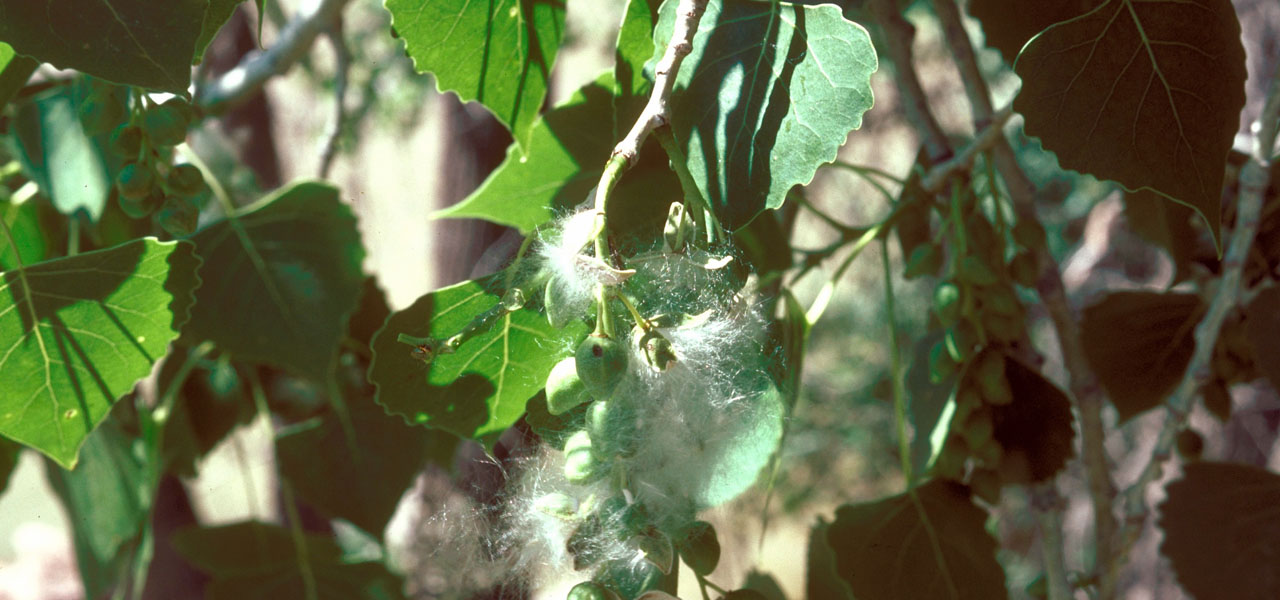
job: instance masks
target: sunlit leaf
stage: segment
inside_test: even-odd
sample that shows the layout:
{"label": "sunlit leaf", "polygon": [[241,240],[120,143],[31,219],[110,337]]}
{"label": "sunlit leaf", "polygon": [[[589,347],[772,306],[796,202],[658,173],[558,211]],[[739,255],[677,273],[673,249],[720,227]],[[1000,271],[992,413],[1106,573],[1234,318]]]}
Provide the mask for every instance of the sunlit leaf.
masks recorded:
{"label": "sunlit leaf", "polygon": [[161,3],[142,0],[87,0],[70,5],[56,0],[0,0],[0,40],[9,43],[17,52],[64,69],[74,69],[115,83],[134,85],[181,94],[186,92],[191,80],[191,63],[196,41],[200,34],[208,0],[167,0]]}
{"label": "sunlit leaf", "polygon": [[43,452],[69,469],[76,464],[78,450],[87,435],[103,420],[112,404],[150,371],[186,320],[198,279],[195,272],[200,262],[187,242],[161,242],[147,237],[108,249],[48,261],[0,274],[0,340],[5,340],[0,356],[0,433]]}
{"label": "sunlit leaf", "polygon": [[63,86],[46,92],[18,106],[14,121],[14,136],[19,158],[25,170],[62,213],[70,215],[82,209],[95,221],[101,216],[112,189],[112,182],[103,152],[86,133],[81,122],[75,90],[72,86]]}
{"label": "sunlit leaf", "polygon": [[1251,465],[1205,462],[1184,465],[1184,477],[1167,485],[1167,499],[1160,507],[1160,526],[1164,533],[1161,551],[1170,561],[1182,587],[1198,600],[1262,600],[1280,597],[1280,570],[1276,569],[1276,557],[1280,555],[1280,475]]}
{"label": "sunlit leaf", "polygon": [[1177,1],[1109,0],[1083,16],[1052,26],[1027,44],[1014,67],[1024,84],[1014,101],[1014,109],[1024,115],[1026,133],[1040,138],[1045,148],[1056,153],[1060,166],[1118,182],[1129,190],[1147,188],[1194,208],[1206,221],[1217,242],[1219,234],[1220,198],[1226,158],[1234,139],[1244,101],[1245,64],[1239,24],[1230,0]]}
{"label": "sunlit leaf", "polygon": [[967,487],[944,480],[932,480],[915,488],[917,501],[904,494],[869,503],[844,505],[836,510],[836,519],[826,528],[827,540],[835,554],[836,571],[850,587],[858,600],[896,600],[904,598],[940,598],[994,600],[1007,597],[1004,573],[995,556],[996,542],[984,527],[987,513],[972,503]]}
{"label": "sunlit leaf", "polygon": [[644,73],[644,67],[654,54],[653,30],[661,0],[628,0],[619,32],[615,52],[615,77],[621,91],[620,96],[626,97],[648,92],[649,82]]}
{"label": "sunlit leaf", "polygon": [[[729,229],[741,228],[765,208],[779,208],[791,186],[809,183],[820,166],[835,159],[837,150],[873,104],[870,77],[879,64],[869,36],[861,26],[845,20],[836,5],[803,6],[789,3],[727,0],[708,5],[693,41],[693,49],[679,70],[672,105],[672,131],[686,154],[687,165],[701,192]],[[655,29],[655,62],[667,46],[677,15],[675,2],[665,2]]]}
{"label": "sunlit leaf", "polygon": [[348,317],[357,306],[364,276],[361,264],[364,252],[351,210],[340,201],[337,189],[325,183],[301,182],[285,188],[228,218],[202,229],[191,238],[205,263],[196,305],[182,339],[191,345],[210,339],[238,360],[258,361],[280,366],[323,382],[329,375]]}
{"label": "sunlit leaf", "polygon": [[38,66],[39,62],[27,57],[19,55],[6,43],[0,42],[0,109],[3,109],[8,102],[23,86]]}
{"label": "sunlit leaf", "polygon": [[433,73],[440,91],[453,91],[464,101],[479,101],[511,130],[518,146],[527,151],[531,144],[532,127],[546,96],[552,68],[564,31],[564,2],[560,0],[499,0],[484,2],[465,0],[385,0],[392,17],[392,25],[402,39],[417,71]]}
{"label": "sunlit leaf", "polygon": [[491,438],[510,426],[524,413],[526,401],[543,387],[554,363],[571,354],[587,328],[579,321],[559,330],[550,326],[543,314],[525,308],[496,317],[488,329],[464,342],[455,353],[439,355],[428,363],[415,357],[415,348],[396,340],[401,335],[443,340],[462,331],[478,317],[498,305],[507,273],[501,273],[447,287],[423,296],[407,309],[392,314],[372,342],[374,356],[369,371],[369,379],[377,388],[377,401],[391,413],[417,424],[443,429],[465,438]]}

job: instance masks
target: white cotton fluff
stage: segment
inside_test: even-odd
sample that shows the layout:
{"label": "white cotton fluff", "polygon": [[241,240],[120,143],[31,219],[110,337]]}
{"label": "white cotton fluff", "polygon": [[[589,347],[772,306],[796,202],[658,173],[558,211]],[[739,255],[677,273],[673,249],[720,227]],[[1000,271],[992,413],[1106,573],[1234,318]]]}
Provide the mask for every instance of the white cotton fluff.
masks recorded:
{"label": "white cotton fluff", "polygon": [[537,251],[542,265],[550,276],[547,283],[548,307],[556,312],[549,315],[553,324],[561,326],[570,318],[579,318],[586,315],[600,282],[598,273],[588,268],[583,260],[584,252],[592,242],[599,214],[596,210],[582,210],[565,216],[547,231]]}

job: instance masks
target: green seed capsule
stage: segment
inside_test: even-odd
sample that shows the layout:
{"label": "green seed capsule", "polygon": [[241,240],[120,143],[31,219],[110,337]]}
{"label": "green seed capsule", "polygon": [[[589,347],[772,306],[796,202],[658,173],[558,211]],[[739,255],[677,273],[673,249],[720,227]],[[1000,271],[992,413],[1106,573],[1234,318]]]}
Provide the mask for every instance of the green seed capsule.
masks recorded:
{"label": "green seed capsule", "polygon": [[970,357],[977,342],[977,337],[972,325],[968,321],[959,323],[947,330],[944,336],[944,343],[951,358],[957,363],[963,363]]}
{"label": "green seed capsule", "polygon": [[172,106],[161,105],[147,109],[143,116],[143,130],[147,136],[157,144],[164,146],[175,146],[185,141],[188,123],[182,112]]}
{"label": "green seed capsule", "polygon": [[610,600],[616,596],[611,595],[605,587],[592,581],[587,581],[578,584],[571,589],[566,596],[566,600]]}
{"label": "green seed capsule", "polygon": [[628,351],[624,346],[611,338],[593,335],[587,337],[578,348],[575,355],[577,373],[592,396],[599,401],[609,399],[625,375],[628,362]]}
{"label": "green seed capsule", "polygon": [[198,223],[198,211],[190,199],[181,197],[171,196],[165,200],[156,217],[157,223],[166,231],[176,237],[184,237],[194,232]]}
{"label": "green seed capsule", "polygon": [[116,156],[128,159],[136,159],[141,149],[142,137],[141,129],[134,125],[124,124],[117,127],[111,134],[108,145],[109,151]]}
{"label": "green seed capsule", "polygon": [[562,360],[555,365],[549,374],[546,385],[546,391],[548,412],[553,415],[560,415],[592,399],[582,381],[577,374],[575,360],[572,356]]}
{"label": "green seed capsule", "polygon": [[931,244],[926,243],[918,246],[913,250],[905,266],[903,276],[908,280],[923,276],[935,274],[941,266],[942,258],[941,252]]}
{"label": "green seed capsule", "polygon": [[932,345],[929,351],[929,378],[932,383],[936,384],[940,384],[948,379],[955,373],[957,366],[950,356],[943,341],[939,341]]}
{"label": "green seed capsule", "polygon": [[122,195],[118,197],[119,205],[124,213],[129,217],[133,219],[140,219],[148,217],[162,206],[165,200],[164,195],[158,190],[153,190],[149,193],[141,198],[132,198]]}
{"label": "green seed capsule", "polygon": [[195,196],[205,191],[207,185],[200,170],[192,164],[180,164],[171,169],[166,180],[165,184],[169,191],[180,196]]}
{"label": "green seed capsule", "polygon": [[975,377],[982,395],[986,403],[994,405],[1006,405],[1012,402],[1013,398],[1011,389],[1005,373],[1005,356],[997,351],[990,350],[982,354],[975,366]]}
{"label": "green seed capsule", "polygon": [[557,277],[552,277],[546,284],[544,299],[544,306],[549,324],[557,328],[564,328],[570,321],[583,315],[575,313],[572,308],[572,303],[568,296],[568,290],[565,284]]}
{"label": "green seed capsule", "polygon": [[957,278],[965,282],[975,286],[989,286],[995,284],[998,280],[996,275],[978,256],[970,255],[961,259],[957,267]]}
{"label": "green seed capsule", "polygon": [[677,549],[681,557],[694,573],[703,576],[708,575],[714,571],[720,558],[721,548],[714,528],[710,523],[703,521],[695,521],[690,527],[685,530],[685,535],[677,544]]}
{"label": "green seed capsule", "polygon": [[935,287],[933,300],[934,304],[934,310],[943,326],[950,326],[956,323],[961,313],[961,295],[959,287],[951,282],[944,282]]}
{"label": "green seed capsule", "polygon": [[565,494],[559,493],[550,493],[536,499],[533,504],[534,508],[542,513],[560,518],[571,518],[577,513],[578,507],[578,502],[573,498]]}
{"label": "green seed capsule", "polygon": [[959,432],[964,438],[969,448],[978,448],[990,442],[993,438],[994,429],[990,410],[974,410],[963,422]]}
{"label": "green seed capsule", "polygon": [[151,191],[155,183],[154,172],[149,166],[134,162],[125,165],[116,176],[116,186],[121,196],[135,200],[146,198]]}
{"label": "green seed capsule", "polygon": [[628,456],[634,453],[635,449],[637,423],[634,409],[615,399],[614,401],[598,401],[589,408],[586,417],[586,426],[597,456],[604,458],[616,456]]}
{"label": "green seed capsule", "polygon": [[583,484],[593,481],[604,475],[605,471],[605,466],[597,460],[593,451],[591,438],[586,431],[578,431],[566,441],[565,450],[566,460],[564,468],[566,478],[570,483]]}
{"label": "green seed capsule", "polygon": [[83,130],[87,135],[94,136],[110,131],[126,118],[126,107],[121,100],[108,90],[104,90],[100,93],[91,94],[80,107],[80,117]]}

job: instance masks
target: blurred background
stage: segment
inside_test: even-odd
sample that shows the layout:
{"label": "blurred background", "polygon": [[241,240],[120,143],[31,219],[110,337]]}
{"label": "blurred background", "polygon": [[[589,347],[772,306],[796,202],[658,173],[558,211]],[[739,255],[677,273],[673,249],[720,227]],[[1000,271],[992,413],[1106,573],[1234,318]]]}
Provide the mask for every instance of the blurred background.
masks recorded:
{"label": "blurred background", "polygon": [[[503,228],[479,222],[433,220],[431,214],[466,197],[504,157],[512,138],[484,109],[438,92],[431,76],[415,74],[380,2],[350,1],[343,24],[348,58],[321,37],[304,60],[224,118],[207,120],[189,143],[219,168],[266,191],[292,180],[320,177],[335,120],[337,65],[349,62],[342,101],[347,113],[328,175],[358,214],[367,252],[366,269],[376,275],[393,309],[403,308],[424,293],[495,268],[484,252],[505,235]],[[800,402],[788,432],[780,469],[754,491],[705,517],[716,525],[725,554],[713,580],[726,587],[740,583],[753,568],[773,576],[789,598],[804,598],[805,554],[810,527],[843,503],[869,500],[901,492],[888,375],[890,362],[879,246],[872,244],[845,274],[832,305],[810,339]],[[1129,231],[1113,187],[1057,169],[1055,160],[1017,132],[1012,138],[1028,170],[1049,198],[1040,212],[1077,307],[1104,288],[1165,288],[1173,278],[1172,261],[1162,250]],[[28,451],[0,503],[0,600],[72,599],[81,597],[65,514],[46,484],[41,460]],[[270,424],[261,420],[238,430],[204,461],[199,477],[185,482],[198,517],[208,524],[255,518],[277,521]],[[430,551],[444,525],[430,518],[460,492],[445,471],[432,469],[405,498],[389,532],[416,598],[436,598],[450,565],[435,561]],[[554,68],[549,107],[612,66],[613,46],[624,0],[567,0],[567,32]],[[1280,468],[1275,422],[1280,402],[1266,386],[1233,389],[1236,411],[1228,424],[1196,412],[1191,422],[1207,439],[1206,457],[1231,458]],[[914,162],[920,138],[902,116],[886,59],[873,79],[875,105],[841,151],[840,160],[906,177]],[[969,106],[927,2],[901,3],[916,28],[916,66],[944,129],[958,137],[972,134]],[[990,522],[1015,595],[1038,573],[1038,533],[1024,493],[1008,487]],[[806,194],[811,202],[850,225],[870,225],[888,214],[889,203],[882,193],[848,168],[822,169]],[[1236,0],[1249,58],[1249,100],[1241,123],[1255,117],[1264,84],[1255,74],[1269,72],[1280,43],[1280,4],[1272,0]],[[1127,599],[1182,598],[1182,593],[1156,551],[1160,535],[1149,531],[1133,557]],[[201,77],[226,71],[256,47],[257,12],[246,2],[211,47]],[[1091,517],[1079,469],[1071,468],[1057,480],[1066,499],[1068,566],[1082,568]],[[1134,479],[1139,453],[1159,426],[1157,414],[1111,429],[1108,447],[1120,482]],[[923,334],[933,281],[894,281],[904,353],[917,354],[911,343]],[[999,106],[1007,105],[1019,84],[996,51],[978,51]],[[1045,315],[1032,304],[1031,330],[1051,379],[1064,380]],[[795,248],[818,248],[837,238],[837,232],[802,210],[795,228]],[[269,48],[302,0],[270,0],[260,43]],[[797,291],[804,303],[814,297],[834,264],[803,279]],[[859,1],[848,1],[845,14],[866,25]],[[901,269],[897,244],[890,244],[890,260]],[[981,28],[971,20],[971,38],[982,40]]]}

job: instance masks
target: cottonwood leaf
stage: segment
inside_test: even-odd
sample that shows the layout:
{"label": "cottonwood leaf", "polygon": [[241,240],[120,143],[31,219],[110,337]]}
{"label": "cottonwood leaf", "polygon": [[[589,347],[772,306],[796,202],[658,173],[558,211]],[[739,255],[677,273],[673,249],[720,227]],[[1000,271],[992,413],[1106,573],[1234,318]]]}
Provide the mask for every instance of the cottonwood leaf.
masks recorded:
{"label": "cottonwood leaf", "polygon": [[1053,26],[1031,40],[1016,61],[1015,70],[1024,83],[1014,102],[1014,109],[1024,115],[1026,133],[1040,138],[1045,148],[1056,153],[1061,167],[1116,181],[1128,190],[1148,189],[1195,209],[1205,220],[1220,247],[1220,197],[1227,155],[1237,130],[1239,113],[1244,103],[1245,64],[1239,24],[1229,0],[1173,1],[1108,0],[1085,15]]}
{"label": "cottonwood leaf", "polygon": [[16,253],[20,253],[23,262],[28,263],[40,262],[49,257],[54,248],[65,248],[65,231],[67,220],[46,202],[28,201],[18,205],[0,202],[0,216],[9,227],[17,248],[5,241],[0,248],[0,270],[16,269],[18,262]]}
{"label": "cottonwood leaf", "polygon": [[185,95],[191,80],[191,63],[197,39],[200,35],[208,0],[168,0],[161,2],[142,0],[88,0],[72,3],[59,0],[0,0],[0,40],[8,43],[19,53],[64,69],[73,69],[120,84],[133,85]]}
{"label": "cottonwood leaf", "polygon": [[531,142],[532,127],[545,99],[553,63],[564,34],[564,2],[560,0],[493,0],[485,3],[468,0],[385,0],[392,17],[392,25],[403,41],[417,72],[434,74],[439,90],[455,92],[462,101],[479,101],[511,131],[518,147],[527,153]]}
{"label": "cottonwood leaf", "polygon": [[[117,417],[113,416],[91,435],[85,443],[81,461],[70,471],[48,465],[47,475],[49,483],[62,502],[72,523],[72,534],[80,576],[85,584],[87,597],[105,597],[122,565],[127,563],[132,553],[122,551],[127,545],[138,542],[154,493],[150,486],[149,469],[141,454],[135,451],[135,443],[141,443],[136,436],[124,430]],[[132,409],[126,403],[121,408]]]}
{"label": "cottonwood leaf", "polygon": [[[741,228],[766,208],[780,208],[790,187],[809,183],[821,164],[831,162],[851,131],[861,126],[862,116],[873,104],[870,78],[879,63],[868,34],[862,27],[844,19],[835,5],[806,6],[789,3],[727,0],[708,5],[693,41],[693,48],[678,72],[671,107],[671,130],[686,154],[686,163],[699,189],[729,229]],[[655,31],[654,65],[666,48],[676,20],[677,2],[664,2]]]}
{"label": "cottonwood leaf", "polygon": [[1029,484],[1049,480],[1059,472],[1073,455],[1074,426],[1070,400],[1064,392],[1034,369],[1011,357],[1005,357],[1005,374],[1013,399],[1008,405],[991,405],[993,437],[1003,449],[1000,467],[1001,478],[1007,483]]}
{"label": "cottonwood leaf", "polygon": [[1258,368],[1274,387],[1280,390],[1280,288],[1268,287],[1263,289],[1250,301],[1245,310],[1245,334],[1253,350],[1252,355]]}
{"label": "cottonwood leaf", "polygon": [[[612,75],[605,75],[580,89],[567,101],[539,119],[533,128],[530,144],[525,152],[513,144],[504,160],[476,191],[457,204],[434,214],[436,218],[478,218],[516,228],[526,234],[585,201],[599,180],[610,152],[643,107],[644,98],[614,96],[616,85]],[[679,185],[659,147],[649,144],[641,154],[640,161],[624,175],[609,199],[610,228],[628,231],[652,231],[651,237],[659,233],[670,201],[681,196]]]}
{"label": "cottonwood leaf", "polygon": [[1138,235],[1161,248],[1170,257],[1175,270],[1173,284],[1185,280],[1190,274],[1190,265],[1196,248],[1197,236],[1192,223],[1194,212],[1185,205],[1170,203],[1151,191],[1124,194],[1124,211],[1126,224]]}
{"label": "cottonwood leaf", "polygon": [[348,317],[356,307],[361,292],[363,249],[352,211],[340,201],[336,187],[320,182],[302,182],[289,186],[197,232],[191,239],[205,262],[196,306],[181,339],[190,346],[209,339],[239,360],[258,361],[282,367],[322,382],[328,378]]}
{"label": "cottonwood leaf", "polygon": [[409,487],[428,459],[433,447],[456,438],[442,432],[408,426],[403,420],[387,414],[369,395],[347,395],[345,405],[350,431],[343,426],[343,416],[331,407],[310,420],[285,428],[276,436],[276,453],[281,475],[289,481],[300,496],[326,516],[345,519],[380,540],[405,490]]}
{"label": "cottonwood leaf", "polygon": [[836,553],[828,541],[827,534],[831,524],[820,518],[810,529],[807,548],[806,563],[805,598],[837,600],[854,600],[848,584],[836,571]]}
{"label": "cottonwood leaf", "polygon": [[644,67],[654,54],[653,28],[657,20],[661,0],[628,0],[616,44],[614,73],[620,89],[620,95],[625,97],[646,93],[651,84],[645,76]]}
{"label": "cottonwood leaf", "polygon": [[7,44],[0,41],[0,109],[3,109],[8,102],[24,85],[38,66],[39,62],[27,57],[19,55]]}
{"label": "cottonwood leaf", "polygon": [[836,570],[859,600],[895,600],[903,598],[940,598],[993,600],[1007,597],[1004,573],[995,556],[996,542],[984,528],[987,513],[973,504],[967,487],[937,478],[915,488],[916,499],[904,494],[868,503],[845,505],[837,509],[835,521],[827,527],[827,541],[834,553]]}
{"label": "cottonwood leaf", "polygon": [[1171,562],[1180,585],[1198,600],[1266,600],[1280,597],[1280,571],[1276,567],[1280,551],[1280,475],[1251,465],[1208,462],[1185,464],[1183,478],[1167,485],[1167,498],[1160,506],[1160,525],[1165,535],[1160,550]]}
{"label": "cottonwood leaf", "polygon": [[301,541],[305,549],[305,565],[290,531],[284,527],[251,521],[215,527],[189,527],[178,531],[172,538],[173,547],[197,568],[211,575],[213,579],[204,590],[207,600],[278,600],[284,598],[305,598],[309,588],[321,599],[348,599],[393,600],[403,599],[401,579],[390,572],[381,562],[344,560],[341,549],[332,537],[304,533]]}
{"label": "cottonwood leaf", "polygon": [[198,279],[199,260],[188,242],[162,242],[146,237],[106,249],[43,262],[0,274],[0,343],[0,434],[43,452],[67,469],[75,466],[80,445],[107,414],[113,403],[151,370],[186,321]]}
{"label": "cottonwood leaf", "polygon": [[[207,0],[207,5],[203,17],[200,33],[195,45],[191,62],[198,65],[203,61],[204,53],[220,29],[225,25],[239,5],[244,0]],[[262,16],[261,6],[259,6],[259,24]]]}
{"label": "cottonwood leaf", "polygon": [[1115,407],[1122,422],[1144,411],[1158,406],[1179,382],[1194,350],[1194,328],[1204,310],[1202,301],[1194,294],[1128,291],[1109,294],[1101,301],[1085,309],[1080,331],[1086,357]]}
{"label": "cottonwood leaf", "polygon": [[1051,25],[1083,15],[1098,5],[1102,0],[1040,0],[1034,3],[1016,0],[970,0],[968,7],[969,13],[981,22],[987,46],[997,49],[1008,63],[1013,64],[1026,42]]}
{"label": "cottonwood leaf", "polygon": [[18,156],[25,170],[64,215],[72,215],[79,210],[84,210],[93,222],[101,217],[113,187],[104,152],[85,131],[79,118],[78,101],[73,86],[62,86],[38,96],[31,101],[18,105],[14,122],[14,138]]}
{"label": "cottonwood leaf", "polygon": [[938,457],[946,440],[956,408],[954,396],[954,375],[939,383],[933,383],[930,378],[929,356],[930,348],[943,340],[943,331],[934,331],[927,334],[913,345],[911,354],[912,360],[906,372],[904,382],[908,398],[908,414],[914,433],[910,445],[913,467],[920,472],[926,471]]}
{"label": "cottonwood leaf", "polygon": [[560,359],[571,354],[587,328],[577,321],[560,330],[550,326],[543,314],[525,308],[497,316],[487,330],[464,342],[455,353],[438,355],[429,363],[414,357],[414,348],[396,340],[401,334],[443,340],[458,333],[483,314],[497,306],[504,291],[506,272],[500,273],[443,288],[419,298],[409,308],[393,313],[373,339],[369,379],[376,386],[376,400],[391,414],[401,416],[408,422],[446,430],[462,437],[490,441],[522,416],[527,401],[544,386],[551,369]]}

